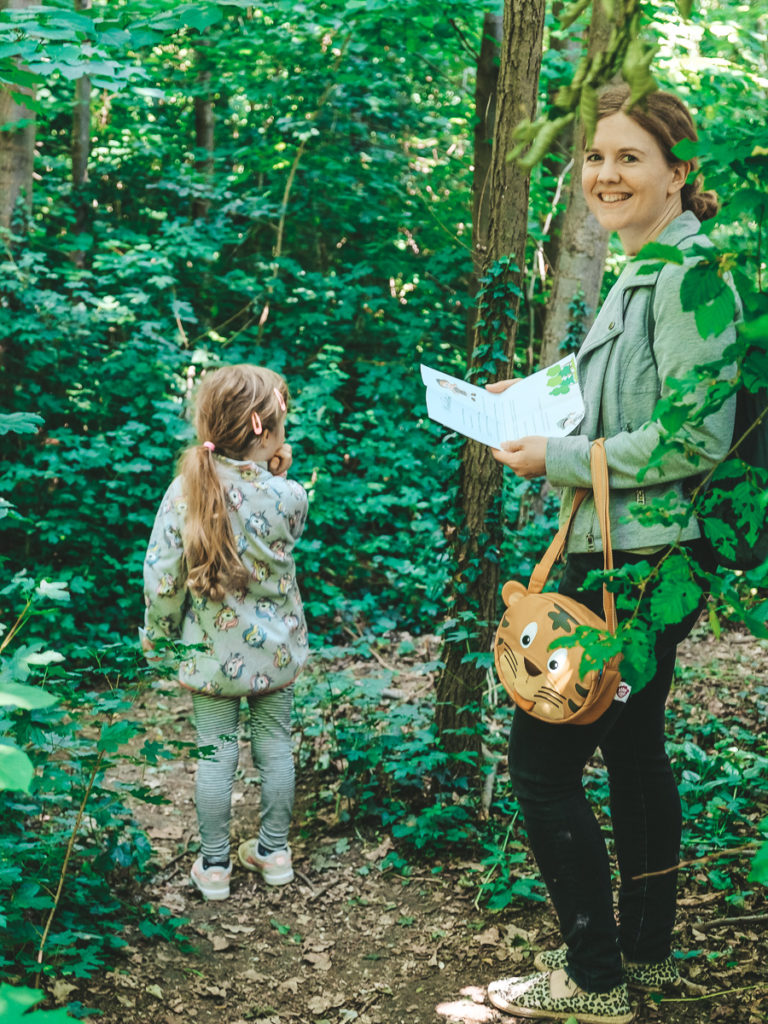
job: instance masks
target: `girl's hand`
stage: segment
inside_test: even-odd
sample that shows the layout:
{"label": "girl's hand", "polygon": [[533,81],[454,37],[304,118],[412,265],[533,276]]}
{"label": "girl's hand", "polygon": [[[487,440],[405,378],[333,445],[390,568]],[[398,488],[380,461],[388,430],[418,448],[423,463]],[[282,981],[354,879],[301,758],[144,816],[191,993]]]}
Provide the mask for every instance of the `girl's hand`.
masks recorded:
{"label": "girl's hand", "polygon": [[502,444],[501,449],[492,449],[492,455],[499,462],[509,467],[516,475],[528,479],[546,475],[546,456],[547,438],[539,436],[528,436],[516,441],[509,441]]}
{"label": "girl's hand", "polygon": [[281,475],[285,476],[292,463],[292,448],[290,444],[284,442],[276,451],[269,461],[268,466],[269,471],[274,475]]}

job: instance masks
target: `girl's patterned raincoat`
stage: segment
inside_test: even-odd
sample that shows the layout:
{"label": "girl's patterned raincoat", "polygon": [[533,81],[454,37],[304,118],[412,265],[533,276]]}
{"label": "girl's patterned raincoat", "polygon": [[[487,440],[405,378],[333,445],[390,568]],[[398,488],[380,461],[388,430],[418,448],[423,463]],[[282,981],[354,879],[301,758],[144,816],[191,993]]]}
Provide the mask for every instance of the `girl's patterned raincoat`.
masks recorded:
{"label": "girl's patterned raincoat", "polygon": [[241,558],[252,579],[246,591],[228,594],[222,603],[198,596],[187,589],[182,540],[186,507],[180,476],[169,486],[157,514],[144,562],[145,636],[152,642],[159,638],[178,639],[182,645],[199,645],[182,662],[179,669],[180,684],[192,690],[213,695],[238,696],[275,691],[292,683],[308,656],[307,630],[291,552],[305,525],[308,505],[305,489],[296,482],[270,473],[264,464],[234,461],[214,454],[215,465],[225,491],[230,520]]}

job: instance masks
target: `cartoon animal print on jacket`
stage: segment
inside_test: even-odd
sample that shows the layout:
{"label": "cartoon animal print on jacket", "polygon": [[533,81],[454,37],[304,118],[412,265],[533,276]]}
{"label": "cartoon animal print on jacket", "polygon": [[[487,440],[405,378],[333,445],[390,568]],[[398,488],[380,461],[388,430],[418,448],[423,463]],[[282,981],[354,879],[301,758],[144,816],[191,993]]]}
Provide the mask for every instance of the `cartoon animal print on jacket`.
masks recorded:
{"label": "cartoon animal print on jacket", "polygon": [[266,640],[266,632],[257,624],[253,624],[246,629],[243,633],[243,638],[250,648],[259,648],[263,647]]}
{"label": "cartoon animal print on jacket", "polygon": [[231,679],[238,679],[242,673],[244,665],[244,658],[242,654],[238,653],[232,653],[226,660],[222,666],[222,670],[227,677]]}
{"label": "cartoon animal print on jacket", "polygon": [[274,666],[279,669],[288,665],[291,659],[287,646],[280,644],[276,649],[274,659]]}
{"label": "cartoon animal print on jacket", "polygon": [[246,531],[257,537],[262,538],[267,536],[270,529],[270,524],[266,516],[262,511],[257,513],[252,513],[248,518],[245,524]]}
{"label": "cartoon animal print on jacket", "polygon": [[235,611],[227,605],[223,605],[213,621],[216,629],[224,631],[234,628],[239,624],[239,619]]}

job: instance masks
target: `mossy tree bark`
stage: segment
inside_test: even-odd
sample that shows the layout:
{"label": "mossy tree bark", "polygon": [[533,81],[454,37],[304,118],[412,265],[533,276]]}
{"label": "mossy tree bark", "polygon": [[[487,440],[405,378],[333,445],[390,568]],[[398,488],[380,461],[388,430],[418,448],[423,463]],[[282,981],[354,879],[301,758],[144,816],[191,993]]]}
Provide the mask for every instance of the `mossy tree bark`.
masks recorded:
{"label": "mossy tree bark", "polygon": [[[496,101],[496,117],[488,192],[490,201],[487,248],[482,261],[483,277],[492,282],[480,295],[480,308],[469,365],[472,381],[483,382],[512,376],[522,276],[517,264],[523,262],[528,216],[529,172],[506,157],[513,147],[513,130],[521,121],[534,118],[541,61],[545,7],[544,0],[506,0]],[[454,613],[458,628],[447,636],[443,652],[444,665],[437,682],[437,723],[445,748],[454,751],[479,751],[478,706],[488,669],[472,657],[489,651],[497,619],[501,530],[501,470],[488,448],[469,440],[463,449],[456,520],[452,528],[456,566],[454,585]]]}
{"label": "mossy tree bark", "polygon": [[[32,206],[32,192],[35,134],[34,112],[25,105],[23,99],[25,92],[31,96],[31,91],[22,89],[15,93],[3,88],[0,92],[0,123],[3,129],[0,133],[0,228],[9,229],[16,235],[25,234]],[[32,0],[0,0],[0,9],[21,10],[32,6]]]}
{"label": "mossy tree bark", "polygon": [[[598,223],[589,211],[581,189],[582,147],[581,131],[574,131],[573,160],[566,209],[561,226],[552,287],[542,334],[541,365],[549,365],[562,356],[561,346],[568,337],[577,343],[590,327],[598,304],[608,243],[608,234]],[[614,24],[620,25],[625,16],[622,4],[618,5],[613,20],[609,20],[602,3],[595,3],[593,7],[588,37],[587,54],[590,59],[606,49]],[[575,298],[583,305],[580,314],[571,307]]]}

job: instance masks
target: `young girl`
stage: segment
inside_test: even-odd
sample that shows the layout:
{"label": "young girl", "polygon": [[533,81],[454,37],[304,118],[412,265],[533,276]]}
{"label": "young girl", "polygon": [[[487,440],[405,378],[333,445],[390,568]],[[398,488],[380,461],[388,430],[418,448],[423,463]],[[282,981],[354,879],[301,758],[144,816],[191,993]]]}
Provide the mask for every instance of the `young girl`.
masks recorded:
{"label": "young girl", "polygon": [[241,697],[248,701],[253,762],[261,776],[261,823],[258,837],[240,844],[237,857],[245,869],[260,872],[267,884],[282,885],[294,879],[287,839],[294,797],[294,769],[290,736],[292,685],[308,654],[307,631],[291,553],[307,519],[307,495],[302,486],[284,476],[292,461],[290,446],[285,443],[285,420],[289,395],[285,381],[270,369],[245,364],[223,367],[204,376],[197,395],[195,421],[198,442],[181,455],[179,474],[165,494],[156,517],[144,565],[146,616],[141,645],[149,655],[159,638],[176,639],[191,647],[179,668],[179,683],[191,691],[198,746],[215,748],[215,754],[197,762],[196,803],[202,851],[192,867],[190,879],[207,899],[227,899],[232,871],[229,835],[232,785],[238,762],[237,730]]}

